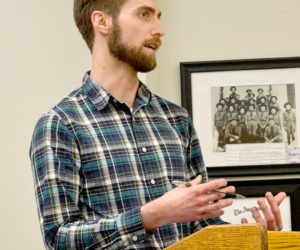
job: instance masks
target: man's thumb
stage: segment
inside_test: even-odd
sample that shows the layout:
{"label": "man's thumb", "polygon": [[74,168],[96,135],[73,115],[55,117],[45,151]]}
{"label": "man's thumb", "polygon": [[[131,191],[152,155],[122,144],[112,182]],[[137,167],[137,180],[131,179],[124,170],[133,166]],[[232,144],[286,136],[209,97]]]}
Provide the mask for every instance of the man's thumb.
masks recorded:
{"label": "man's thumb", "polygon": [[201,184],[202,178],[201,174],[200,176],[199,174],[195,179],[190,182],[191,183],[196,185]]}

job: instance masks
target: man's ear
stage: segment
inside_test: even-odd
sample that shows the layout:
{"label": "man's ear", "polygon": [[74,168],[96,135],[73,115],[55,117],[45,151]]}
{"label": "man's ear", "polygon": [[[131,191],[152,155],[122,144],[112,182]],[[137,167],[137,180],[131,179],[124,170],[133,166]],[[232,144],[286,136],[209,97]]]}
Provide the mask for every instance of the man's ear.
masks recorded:
{"label": "man's ear", "polygon": [[104,12],[102,11],[94,11],[91,16],[92,26],[93,24],[94,29],[104,35],[108,35],[110,32],[112,25],[112,17]]}

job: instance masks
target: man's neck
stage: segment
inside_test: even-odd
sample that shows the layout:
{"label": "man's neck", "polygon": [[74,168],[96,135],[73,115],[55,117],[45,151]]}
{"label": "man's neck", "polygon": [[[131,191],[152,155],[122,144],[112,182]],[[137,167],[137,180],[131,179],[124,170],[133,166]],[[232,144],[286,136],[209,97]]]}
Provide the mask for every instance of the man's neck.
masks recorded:
{"label": "man's neck", "polygon": [[92,67],[91,70],[90,77],[101,85],[105,89],[111,94],[119,101],[126,104],[130,108],[134,106],[135,101],[137,92],[139,87],[139,81],[137,76],[137,72],[135,71],[127,64],[118,60],[107,52],[100,53],[93,53]]}

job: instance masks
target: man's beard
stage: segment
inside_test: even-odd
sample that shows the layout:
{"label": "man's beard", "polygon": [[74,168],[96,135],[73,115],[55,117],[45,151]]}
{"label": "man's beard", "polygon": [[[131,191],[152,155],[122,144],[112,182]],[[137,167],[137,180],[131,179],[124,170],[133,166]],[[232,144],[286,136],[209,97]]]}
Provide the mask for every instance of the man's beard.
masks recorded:
{"label": "man's beard", "polygon": [[143,47],[144,49],[144,44],[151,41],[155,41],[160,43],[160,38],[155,38],[152,40],[145,41],[140,48],[132,47],[128,45],[121,41],[122,34],[121,29],[117,21],[115,21],[111,33],[109,36],[108,43],[109,50],[111,54],[121,61],[125,62],[138,72],[148,72],[152,70],[156,67],[156,60],[155,55],[148,55],[142,52]]}

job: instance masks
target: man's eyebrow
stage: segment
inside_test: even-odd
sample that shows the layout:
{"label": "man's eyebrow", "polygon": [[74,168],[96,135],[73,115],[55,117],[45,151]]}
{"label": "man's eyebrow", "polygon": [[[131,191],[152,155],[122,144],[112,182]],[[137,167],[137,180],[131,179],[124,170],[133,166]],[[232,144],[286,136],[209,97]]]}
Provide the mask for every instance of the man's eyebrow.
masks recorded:
{"label": "man's eyebrow", "polygon": [[[137,9],[140,10],[146,10],[154,14],[156,11],[155,9],[149,6],[145,6],[147,5],[143,6],[142,6]],[[160,11],[157,16],[160,20],[160,18],[162,13]]]}

